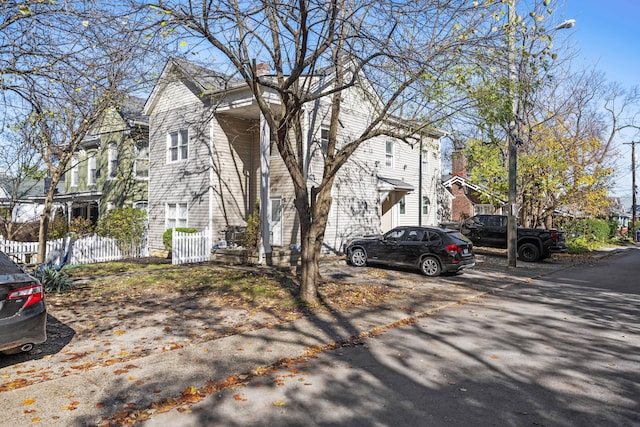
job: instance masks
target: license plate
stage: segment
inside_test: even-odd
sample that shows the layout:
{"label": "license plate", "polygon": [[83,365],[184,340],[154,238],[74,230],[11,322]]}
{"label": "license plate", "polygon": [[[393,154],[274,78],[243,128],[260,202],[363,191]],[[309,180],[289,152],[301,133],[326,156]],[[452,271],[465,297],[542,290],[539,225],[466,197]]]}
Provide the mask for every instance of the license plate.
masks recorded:
{"label": "license plate", "polygon": [[469,253],[469,250],[465,248],[464,248],[462,252],[462,253],[466,255],[467,254]]}

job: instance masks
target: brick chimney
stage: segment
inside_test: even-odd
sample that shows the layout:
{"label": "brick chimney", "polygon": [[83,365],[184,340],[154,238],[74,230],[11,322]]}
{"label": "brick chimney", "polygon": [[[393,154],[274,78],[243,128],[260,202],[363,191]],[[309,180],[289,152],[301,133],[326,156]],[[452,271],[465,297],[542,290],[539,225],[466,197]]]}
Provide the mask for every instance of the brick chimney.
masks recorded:
{"label": "brick chimney", "polygon": [[456,149],[452,153],[452,176],[459,176],[463,178],[467,178],[466,163],[466,158],[463,150]]}
{"label": "brick chimney", "polygon": [[256,66],[256,76],[259,77],[265,76],[269,74],[270,70],[269,64],[265,63],[258,63]]}

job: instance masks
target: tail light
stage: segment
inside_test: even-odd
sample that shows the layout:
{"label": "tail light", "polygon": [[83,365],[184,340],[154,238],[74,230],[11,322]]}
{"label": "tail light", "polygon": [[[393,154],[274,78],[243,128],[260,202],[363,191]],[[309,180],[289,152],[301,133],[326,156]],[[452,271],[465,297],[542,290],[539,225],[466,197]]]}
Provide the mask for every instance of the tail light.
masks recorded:
{"label": "tail light", "polygon": [[557,232],[552,232],[551,235],[552,241],[557,242],[559,238],[559,236]]}
{"label": "tail light", "polygon": [[44,300],[44,290],[42,285],[38,283],[29,286],[16,289],[10,291],[6,298],[8,300],[16,300],[26,298],[23,308],[33,305],[43,300]]}
{"label": "tail light", "polygon": [[461,248],[456,244],[451,244],[446,246],[446,250],[450,255],[454,256],[462,252],[462,248]]}

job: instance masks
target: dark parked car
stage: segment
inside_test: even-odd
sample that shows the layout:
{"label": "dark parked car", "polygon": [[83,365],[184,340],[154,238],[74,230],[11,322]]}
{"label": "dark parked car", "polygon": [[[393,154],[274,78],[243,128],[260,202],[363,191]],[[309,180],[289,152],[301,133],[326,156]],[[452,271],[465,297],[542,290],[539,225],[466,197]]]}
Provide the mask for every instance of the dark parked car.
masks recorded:
{"label": "dark parked car", "polygon": [[5,254],[0,251],[0,352],[7,354],[13,354],[31,350],[35,344],[46,342],[46,313],[44,288],[36,279],[26,273],[19,267]]}
{"label": "dark parked car", "polygon": [[383,235],[358,239],[351,241],[346,248],[347,259],[350,264],[360,267],[370,263],[379,263],[396,266],[405,266],[419,268],[426,276],[437,276],[442,272],[455,272],[475,265],[475,259],[472,242],[460,233],[454,230],[431,227],[412,227],[405,226],[395,228]]}

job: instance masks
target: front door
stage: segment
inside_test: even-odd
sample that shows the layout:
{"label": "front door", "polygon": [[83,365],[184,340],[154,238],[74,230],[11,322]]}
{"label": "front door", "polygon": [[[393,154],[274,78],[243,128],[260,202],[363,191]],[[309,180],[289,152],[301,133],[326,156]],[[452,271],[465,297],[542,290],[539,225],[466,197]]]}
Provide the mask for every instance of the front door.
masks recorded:
{"label": "front door", "polygon": [[270,242],[272,246],[282,246],[282,198],[269,198],[270,207],[269,214],[270,212],[269,224],[269,228],[271,232],[271,242]]}

